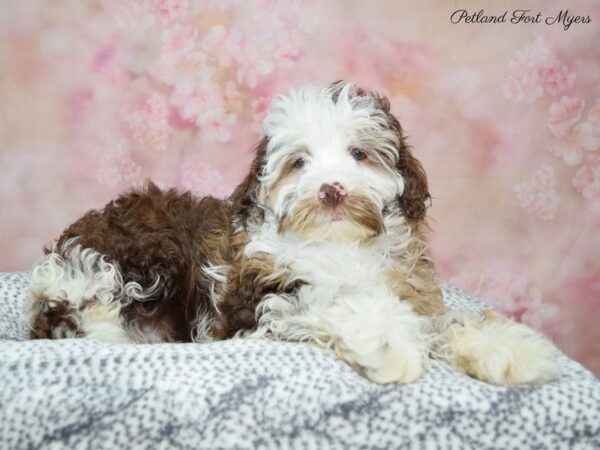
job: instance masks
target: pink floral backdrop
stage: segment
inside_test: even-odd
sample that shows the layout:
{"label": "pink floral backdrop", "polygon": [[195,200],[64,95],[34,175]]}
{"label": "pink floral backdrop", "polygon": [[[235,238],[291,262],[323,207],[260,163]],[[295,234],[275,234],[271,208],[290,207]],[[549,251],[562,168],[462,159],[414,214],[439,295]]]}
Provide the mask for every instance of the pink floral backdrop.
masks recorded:
{"label": "pink floral backdrop", "polygon": [[[39,257],[41,246],[57,236],[63,227],[91,208],[99,207],[122,190],[149,177],[164,186],[176,186],[203,194],[226,195],[241,179],[247,169],[263,115],[273,96],[294,85],[348,79],[387,94],[430,178],[433,197],[431,248],[441,275],[507,313],[551,336],[561,349],[600,375],[600,247],[600,5],[597,1],[528,2],[526,7],[550,16],[568,8],[571,14],[590,15],[592,23],[571,25],[567,31],[560,24],[451,24],[454,2],[201,0],[54,1],[22,0],[2,3],[0,18],[0,270],[26,270]],[[522,1],[497,3],[467,0],[461,7],[472,13],[486,7],[489,14],[523,8]]]}

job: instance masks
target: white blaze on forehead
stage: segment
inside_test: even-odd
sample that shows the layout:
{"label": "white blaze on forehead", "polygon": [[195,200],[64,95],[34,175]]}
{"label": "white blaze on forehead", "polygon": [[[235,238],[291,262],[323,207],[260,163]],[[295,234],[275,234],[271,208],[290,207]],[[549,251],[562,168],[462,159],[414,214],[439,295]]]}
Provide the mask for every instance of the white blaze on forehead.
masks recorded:
{"label": "white blaze on forehead", "polygon": [[379,106],[377,100],[369,95],[350,95],[354,85],[348,83],[339,91],[338,98],[334,102],[333,95],[339,88],[325,88],[309,86],[291,91],[289,95],[276,98],[265,119],[262,134],[268,138],[267,159],[263,181],[268,181],[269,175],[273,173],[290,152],[305,149],[311,152],[312,157],[325,163],[329,162],[334,164],[338,155],[352,145],[366,145],[385,155],[388,161],[394,163],[398,157],[397,150],[399,138],[394,130],[389,129],[387,115]]}
{"label": "white blaze on forehead", "polygon": [[[369,199],[375,210],[381,211],[394,203],[404,190],[404,179],[395,166],[399,156],[400,136],[378,97],[365,93],[357,94],[353,85],[348,83],[325,88],[309,86],[294,90],[287,95],[276,98],[266,116],[263,126],[263,135],[266,139],[266,156],[260,179],[264,203],[278,218],[292,215],[309,202],[315,199],[323,183],[339,182],[345,189],[350,197],[359,196]],[[351,152],[353,147],[363,148],[368,155],[369,160],[364,162],[355,160]],[[305,160],[302,166],[292,167],[297,157]]]}

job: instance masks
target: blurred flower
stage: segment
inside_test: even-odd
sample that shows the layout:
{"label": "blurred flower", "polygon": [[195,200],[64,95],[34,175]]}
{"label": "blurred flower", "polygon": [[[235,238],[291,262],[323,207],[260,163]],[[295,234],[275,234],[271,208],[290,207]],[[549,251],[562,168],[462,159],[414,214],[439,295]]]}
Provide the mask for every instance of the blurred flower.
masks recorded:
{"label": "blurred flower", "polygon": [[245,45],[237,56],[237,60],[240,66],[237,72],[237,81],[240,83],[252,88],[256,87],[259,80],[273,71],[274,65],[267,55],[259,53],[255,47],[250,45]]}
{"label": "blurred flower", "polygon": [[165,53],[170,57],[178,56],[178,55],[190,52],[193,49],[198,33],[197,29],[193,26],[177,24],[170,28],[165,30],[162,35],[163,51]]}
{"label": "blurred flower", "polygon": [[128,124],[134,140],[151,148],[158,151],[164,151],[167,147],[169,136],[169,108],[166,99],[157,93],[153,93],[147,98],[143,107],[127,115],[126,120]]}
{"label": "blurred flower", "polygon": [[518,79],[513,76],[509,76],[504,83],[503,88],[504,97],[508,100],[519,102],[525,99],[525,92]]}
{"label": "blurred flower", "polygon": [[598,99],[595,104],[591,109],[588,114],[588,120],[597,126],[600,126],[600,99]]}
{"label": "blurred flower", "polygon": [[552,58],[552,54],[544,39],[539,36],[532,44],[516,52],[515,57],[510,64],[511,68],[517,75],[521,75],[529,70],[544,66]]}
{"label": "blurred flower", "polygon": [[242,108],[242,96],[240,92],[236,83],[232,81],[228,81],[224,84],[224,88],[222,92],[223,101],[227,105],[227,109],[232,110],[238,110]]}
{"label": "blurred flower", "polygon": [[553,168],[547,165],[544,165],[533,174],[529,181],[521,183],[514,188],[523,210],[544,220],[549,220],[554,218],[559,201],[558,194],[554,186],[556,185]]}
{"label": "blurred flower", "polygon": [[223,143],[230,141],[232,135],[230,129],[237,121],[237,116],[232,113],[225,113],[217,112],[215,115],[207,120],[202,127],[202,137],[208,141],[215,141]]}
{"label": "blurred flower", "polygon": [[201,41],[201,49],[213,60],[220,66],[227,67],[231,66],[234,61],[234,55],[237,50],[237,47],[235,39],[236,34],[229,35],[227,29],[221,25],[215,25],[210,28],[207,33],[205,33]]}
{"label": "blurred flower", "polygon": [[130,157],[126,152],[123,147],[117,147],[112,150],[104,154],[100,159],[99,166],[96,172],[96,177],[99,182],[113,187],[118,186],[130,186],[139,180],[141,173],[141,167],[134,161]]}
{"label": "blurred flower", "polygon": [[584,149],[590,151],[597,151],[600,147],[600,127],[595,125],[590,122],[583,122],[574,127],[574,134],[576,142],[580,146]]}
{"label": "blurred flower", "polygon": [[530,45],[516,52],[514,58],[510,63],[510,69],[511,73],[505,82],[503,87],[505,98],[518,102],[525,101],[531,103],[546,93],[553,96],[563,93],[573,88],[576,76],[575,72],[571,71],[568,67],[556,58],[542,38],[538,38]]}
{"label": "blurred flower", "polygon": [[252,100],[251,105],[251,113],[254,124],[254,126],[260,128],[262,124],[265,115],[271,103],[272,99],[266,96],[261,96],[257,98]]}
{"label": "blurred flower", "polygon": [[212,195],[218,197],[222,197],[229,194],[232,187],[225,182],[220,172],[208,164],[204,163],[195,163],[187,162],[181,165],[179,172],[179,183],[181,187],[194,193],[200,195]]}
{"label": "blurred flower", "polygon": [[226,98],[231,99],[235,99],[234,87],[230,86],[224,90],[219,85],[207,80],[190,95],[183,95],[175,93],[172,97],[171,102],[178,107],[180,116],[184,119],[192,121],[202,130],[204,139],[211,141],[228,142],[231,138],[230,127],[236,123],[237,119],[237,115],[229,110],[230,106],[226,102]]}
{"label": "blurred flower", "polygon": [[544,91],[543,87],[540,83],[540,78],[538,72],[531,70],[527,71],[520,76],[519,81],[526,101],[531,102],[542,96]]}
{"label": "blurred flower", "polygon": [[173,58],[169,55],[163,54],[155,63],[151,70],[152,75],[161,81],[170,86],[174,87],[177,93],[185,95],[191,94],[199,86],[209,81],[215,72],[213,68],[207,65],[206,54],[199,52],[193,52]]}
{"label": "blurred flower", "polygon": [[115,17],[117,25],[121,28],[126,29],[131,31],[142,32],[153,26],[156,22],[156,18],[150,2],[142,0],[120,0],[120,4],[116,9]]}
{"label": "blurred flower", "polygon": [[556,136],[562,136],[580,119],[582,111],[585,105],[585,101],[576,96],[562,96],[558,102],[554,102],[550,105],[549,114],[548,125],[552,132]]}
{"label": "blurred flower", "polygon": [[576,140],[575,133],[569,130],[565,135],[559,138],[555,138],[548,146],[549,151],[556,156],[562,158],[567,165],[576,165],[580,163],[583,158],[583,151],[582,149]]}
{"label": "blurred flower", "polygon": [[157,13],[159,17],[165,21],[169,21],[175,19],[183,17],[187,11],[189,6],[188,0],[158,0],[155,7]]}
{"label": "blurred flower", "polygon": [[524,101],[531,103],[543,95],[544,89],[539,83],[538,75],[534,70],[529,72],[525,73],[518,79],[512,76],[508,78],[503,87],[504,94],[506,99],[519,102]]}
{"label": "blurred flower", "polygon": [[600,211],[600,165],[592,167],[588,166],[581,167],[576,173],[572,181],[574,187],[586,200],[590,202],[593,210]]}
{"label": "blurred flower", "polygon": [[547,66],[542,69],[540,77],[540,81],[548,94],[553,96],[560,94],[573,88],[575,82],[576,74],[565,65],[557,61],[551,61]]}
{"label": "blurred flower", "polygon": [[515,58],[511,61],[509,65],[511,73],[504,85],[503,89],[506,98],[517,102],[524,101],[531,103],[543,95],[544,89],[540,80],[540,69],[550,56],[550,52],[543,40],[538,39],[531,45],[520,50],[515,53]]}
{"label": "blurred flower", "polygon": [[525,323],[537,329],[542,331],[551,325],[557,313],[557,307],[544,303],[542,293],[537,287],[533,286],[527,276],[518,273],[510,272],[500,272],[490,276],[483,297],[488,302],[497,308],[502,312],[518,321]]}

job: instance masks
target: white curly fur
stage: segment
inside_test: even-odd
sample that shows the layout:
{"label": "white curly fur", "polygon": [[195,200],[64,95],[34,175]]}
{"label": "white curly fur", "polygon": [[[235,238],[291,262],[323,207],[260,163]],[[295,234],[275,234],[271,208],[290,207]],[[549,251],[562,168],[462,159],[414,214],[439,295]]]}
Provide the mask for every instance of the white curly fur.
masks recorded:
{"label": "white curly fur", "polygon": [[[123,328],[119,314],[122,306],[133,301],[142,301],[151,299],[154,291],[159,284],[158,278],[152,287],[144,289],[136,282],[124,283],[118,266],[107,261],[105,256],[89,248],[84,249],[74,238],[64,242],[59,255],[56,246],[33,267],[29,294],[29,309],[34,317],[33,310],[41,307],[52,308],[62,301],[68,302],[78,313],[71,316],[71,320],[77,323],[86,337],[118,342],[127,342],[129,339]],[[86,301],[91,301],[90,306],[82,307]]]}

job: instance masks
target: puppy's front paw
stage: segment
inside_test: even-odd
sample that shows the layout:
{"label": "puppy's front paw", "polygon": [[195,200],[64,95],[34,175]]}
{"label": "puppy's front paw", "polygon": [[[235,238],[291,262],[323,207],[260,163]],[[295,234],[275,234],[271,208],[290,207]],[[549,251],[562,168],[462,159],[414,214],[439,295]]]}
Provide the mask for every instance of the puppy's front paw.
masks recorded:
{"label": "puppy's front paw", "polygon": [[499,316],[491,312],[487,312],[485,322],[467,321],[453,333],[449,343],[452,355],[452,364],[466,373],[483,381],[499,385],[516,384],[538,384],[547,382],[557,379],[560,375],[560,368],[554,360],[556,349],[549,341],[528,327]]}
{"label": "puppy's front paw", "polygon": [[382,384],[393,383],[407,383],[414,382],[422,376],[423,372],[423,353],[416,347],[409,344],[405,344],[400,348],[393,349],[388,346],[382,351],[376,361],[371,365],[364,367],[364,372],[368,379],[376,383]]}

